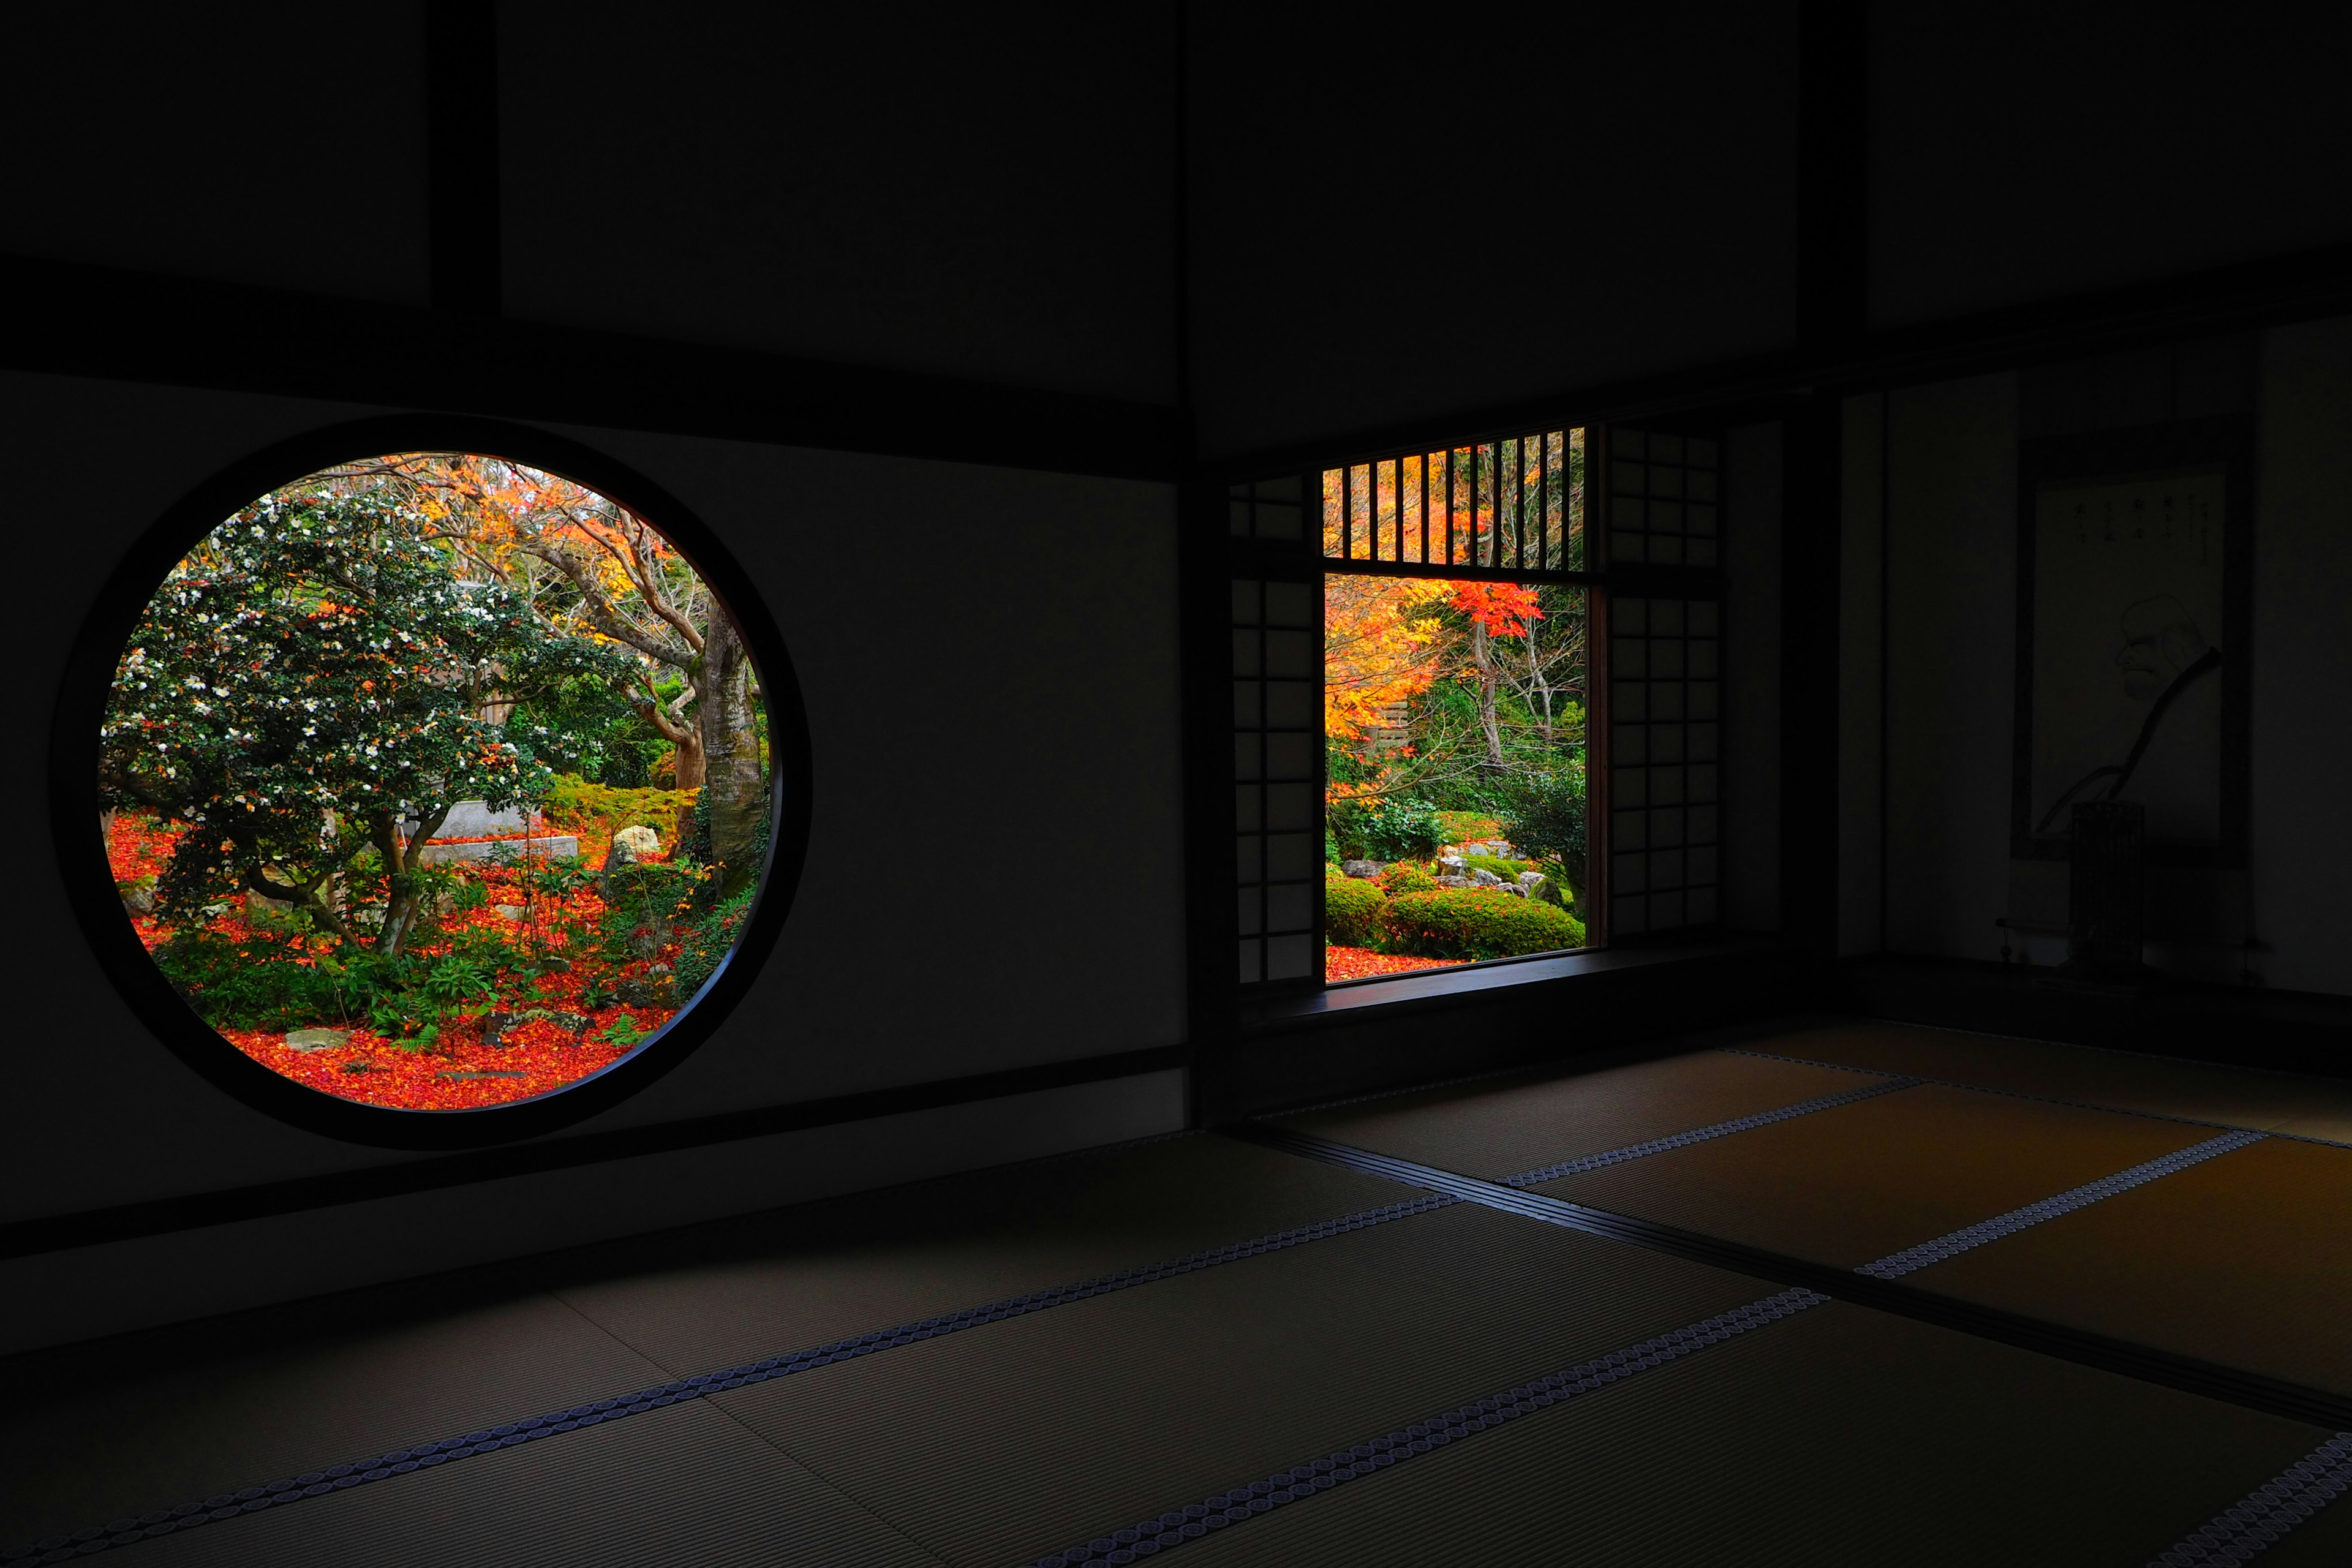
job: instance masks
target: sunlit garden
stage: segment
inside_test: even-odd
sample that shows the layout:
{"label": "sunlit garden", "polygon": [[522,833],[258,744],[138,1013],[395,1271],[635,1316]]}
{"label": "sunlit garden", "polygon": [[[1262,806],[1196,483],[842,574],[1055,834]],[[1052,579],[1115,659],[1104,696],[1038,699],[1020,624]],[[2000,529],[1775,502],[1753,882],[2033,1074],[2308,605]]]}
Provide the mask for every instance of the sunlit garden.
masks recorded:
{"label": "sunlit garden", "polygon": [[[1330,573],[1325,580],[1326,980],[1339,982],[1578,947],[1587,941],[1580,903],[1586,877],[1585,589],[1570,584]],[[1460,524],[1465,539],[1484,533],[1486,520],[1465,512]]]}
{"label": "sunlit garden", "polygon": [[124,911],[157,967],[189,1006],[235,1048],[297,1083],[344,1099],[410,1110],[459,1110],[535,1098],[628,1057],[689,1005],[739,938],[766,860],[770,800],[765,710],[757,671],[734,624],[693,566],[649,523],[595,491],[515,464],[467,455],[403,454],[322,471],[259,499],[217,527],[173,566],[145,608],[118,667],[101,731],[101,830]]}

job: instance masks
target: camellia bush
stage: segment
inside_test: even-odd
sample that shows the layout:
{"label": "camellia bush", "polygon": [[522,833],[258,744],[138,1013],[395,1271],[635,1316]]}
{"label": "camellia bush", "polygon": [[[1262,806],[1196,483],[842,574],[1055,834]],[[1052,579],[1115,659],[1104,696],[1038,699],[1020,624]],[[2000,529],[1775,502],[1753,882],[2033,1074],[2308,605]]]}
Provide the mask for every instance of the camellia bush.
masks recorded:
{"label": "camellia bush", "polygon": [[152,893],[159,915],[189,925],[206,909],[249,892],[303,910],[320,930],[394,955],[418,917],[424,887],[414,857],[459,800],[480,799],[495,809],[545,797],[554,779],[523,735],[479,715],[585,676],[620,686],[629,676],[621,652],[590,638],[551,632],[503,581],[460,578],[429,539],[431,521],[388,492],[314,496],[279,490],[243,510],[177,564],[145,608],[120,664],[102,726],[102,801],[186,826]]}

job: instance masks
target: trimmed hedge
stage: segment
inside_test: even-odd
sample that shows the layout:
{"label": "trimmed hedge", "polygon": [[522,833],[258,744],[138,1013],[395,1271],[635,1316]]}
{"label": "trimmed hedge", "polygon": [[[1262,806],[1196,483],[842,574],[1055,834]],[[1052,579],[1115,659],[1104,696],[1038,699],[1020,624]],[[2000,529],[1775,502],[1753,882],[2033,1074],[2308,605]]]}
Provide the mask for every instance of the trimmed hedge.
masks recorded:
{"label": "trimmed hedge", "polygon": [[1409,861],[1400,861],[1388,866],[1372,879],[1384,896],[1392,897],[1402,893],[1435,890],[1439,886],[1435,877],[1427,868]]}
{"label": "trimmed hedge", "polygon": [[1428,957],[1465,960],[1494,959],[1582,946],[1586,936],[1583,923],[1558,908],[1496,889],[1444,889],[1403,894],[1387,900],[1379,916],[1386,951]]}
{"label": "trimmed hedge", "polygon": [[1326,879],[1325,920],[1327,942],[1347,946],[1371,947],[1380,934],[1382,912],[1389,902],[1372,881],[1340,877]]}

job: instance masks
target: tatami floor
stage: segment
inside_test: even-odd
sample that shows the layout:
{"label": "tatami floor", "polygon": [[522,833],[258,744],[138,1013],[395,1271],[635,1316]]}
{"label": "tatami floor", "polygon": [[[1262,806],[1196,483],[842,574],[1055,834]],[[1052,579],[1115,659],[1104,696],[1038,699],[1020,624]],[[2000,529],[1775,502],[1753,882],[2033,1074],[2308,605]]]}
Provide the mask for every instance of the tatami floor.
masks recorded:
{"label": "tatami floor", "polygon": [[519,1266],[0,1363],[0,1563],[119,1558],[130,1564],[1010,1564],[1181,1560],[1215,1563],[2111,1563],[2351,1560],[2352,1390],[2352,1085],[1891,1025],[1856,1023],[1757,1033],[1600,1070],[1479,1080],[756,1217]]}

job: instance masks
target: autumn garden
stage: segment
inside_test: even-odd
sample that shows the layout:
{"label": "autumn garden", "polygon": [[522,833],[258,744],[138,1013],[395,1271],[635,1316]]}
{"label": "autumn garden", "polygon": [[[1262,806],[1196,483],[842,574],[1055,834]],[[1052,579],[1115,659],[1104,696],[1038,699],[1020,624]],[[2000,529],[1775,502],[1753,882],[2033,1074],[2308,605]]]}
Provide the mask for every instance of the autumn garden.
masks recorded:
{"label": "autumn garden", "polygon": [[[1335,982],[1582,946],[1586,937],[1580,904],[1586,872],[1585,599],[1581,586],[1331,573],[1325,577],[1326,979]],[[1484,531],[1479,518],[1465,516],[1465,539]]]}
{"label": "autumn garden", "polygon": [[652,525],[593,490],[511,463],[468,455],[402,454],[324,470],[263,497],[222,523],[172,569],[145,608],[120,661],[102,726],[100,826],[124,910],[158,968],[196,1014],[251,1058],[327,1095],[406,1110],[458,1110],[537,1097],[626,1057],[688,1005],[733,947],[766,861],[769,797],[765,709],[751,657],[706,583]]}

